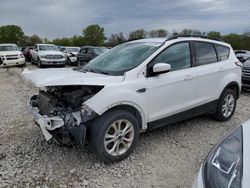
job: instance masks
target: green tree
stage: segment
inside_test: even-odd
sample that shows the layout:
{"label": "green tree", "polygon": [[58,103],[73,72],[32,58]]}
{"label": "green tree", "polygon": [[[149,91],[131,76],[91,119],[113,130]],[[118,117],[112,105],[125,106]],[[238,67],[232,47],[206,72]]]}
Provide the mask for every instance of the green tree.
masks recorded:
{"label": "green tree", "polygon": [[123,43],[127,41],[128,40],[124,37],[123,33],[120,33],[116,34],[112,34],[110,38],[108,39],[107,46],[112,47],[116,46]]}
{"label": "green tree", "polygon": [[83,36],[80,36],[74,35],[71,39],[72,46],[84,46],[85,44],[85,42]]}
{"label": "green tree", "polygon": [[143,29],[139,29],[134,31],[133,31],[129,33],[129,37],[128,40],[130,41],[140,39],[146,38],[147,34],[147,32]]}
{"label": "green tree", "polygon": [[21,42],[23,37],[24,37],[24,33],[22,29],[20,29],[22,28],[16,25],[7,25],[5,26],[1,26],[0,29],[0,42],[3,43],[14,43],[20,45]]}
{"label": "green tree", "polygon": [[206,32],[203,32],[199,30],[195,29],[196,30],[190,29],[184,29],[178,34],[185,35],[192,35],[201,36],[205,36],[206,34]]}
{"label": "green tree", "polygon": [[98,25],[89,25],[89,26],[84,29],[83,28],[83,33],[84,41],[86,45],[99,46],[103,46],[106,38],[104,32],[104,28]]}
{"label": "green tree", "polygon": [[37,35],[32,35],[30,38],[30,44],[28,45],[32,46],[36,45],[34,44],[42,43],[42,39]]}
{"label": "green tree", "polygon": [[220,39],[221,39],[221,33],[216,31],[211,31],[207,33],[207,36],[211,38]]}
{"label": "green tree", "polygon": [[192,35],[193,31],[192,29],[184,29],[179,33],[182,35]]}
{"label": "green tree", "polygon": [[149,32],[149,36],[153,38],[160,37],[167,37],[168,33],[168,31],[164,29],[160,29],[156,30],[152,30]]}
{"label": "green tree", "polygon": [[238,50],[242,48],[241,39],[241,35],[235,34],[228,34],[230,35],[226,35],[221,38],[225,41],[225,42],[230,43],[232,47],[236,50]]}
{"label": "green tree", "polygon": [[70,38],[57,38],[53,40],[52,43],[56,45],[63,46],[71,46],[72,44],[72,42]]}

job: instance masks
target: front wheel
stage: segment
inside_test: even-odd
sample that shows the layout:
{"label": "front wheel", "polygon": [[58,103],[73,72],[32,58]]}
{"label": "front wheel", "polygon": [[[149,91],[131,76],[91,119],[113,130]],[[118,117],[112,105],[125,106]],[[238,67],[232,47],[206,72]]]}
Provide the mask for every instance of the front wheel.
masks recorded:
{"label": "front wheel", "polygon": [[37,64],[39,68],[43,68],[43,66],[40,59],[38,59]]}
{"label": "front wheel", "polygon": [[121,161],[127,157],[133,150],[138,142],[139,138],[139,127],[137,119],[130,113],[126,111],[122,110],[113,110],[105,113],[105,114],[93,121],[89,127],[89,137],[90,145],[93,150],[101,160],[108,163]]}
{"label": "front wheel", "polygon": [[231,89],[226,89],[222,94],[219,100],[216,111],[214,115],[214,118],[217,120],[222,122],[227,121],[232,117],[235,111],[237,103],[237,99],[235,91]]}

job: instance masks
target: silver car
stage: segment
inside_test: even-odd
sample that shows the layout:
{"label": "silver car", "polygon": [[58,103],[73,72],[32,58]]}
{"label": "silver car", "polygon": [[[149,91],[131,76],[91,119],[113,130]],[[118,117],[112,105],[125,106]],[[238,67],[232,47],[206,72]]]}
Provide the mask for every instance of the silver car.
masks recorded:
{"label": "silver car", "polygon": [[219,142],[210,152],[207,156],[201,167],[197,178],[193,185],[193,188],[246,188],[250,187],[250,148],[248,145],[250,142],[250,120],[249,120],[243,124],[232,131]]}

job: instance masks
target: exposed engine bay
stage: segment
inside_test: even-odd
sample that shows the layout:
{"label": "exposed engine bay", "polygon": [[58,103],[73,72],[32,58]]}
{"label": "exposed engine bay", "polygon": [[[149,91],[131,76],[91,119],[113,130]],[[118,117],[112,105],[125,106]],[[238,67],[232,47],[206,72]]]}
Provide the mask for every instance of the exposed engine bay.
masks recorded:
{"label": "exposed engine bay", "polygon": [[51,86],[40,90],[38,94],[31,97],[30,102],[32,108],[36,110],[39,115],[37,119],[41,122],[42,118],[43,123],[50,134],[58,141],[64,144],[69,144],[73,142],[80,144],[84,144],[84,142],[86,131],[85,123],[98,115],[90,109],[84,105],[85,100],[86,101],[98,92],[104,87],[102,86]]}

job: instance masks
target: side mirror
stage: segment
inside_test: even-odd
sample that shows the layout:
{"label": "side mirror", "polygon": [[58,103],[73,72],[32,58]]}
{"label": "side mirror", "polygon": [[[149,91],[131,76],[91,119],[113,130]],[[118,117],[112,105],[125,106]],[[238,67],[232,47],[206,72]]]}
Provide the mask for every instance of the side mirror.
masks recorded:
{"label": "side mirror", "polygon": [[170,64],[162,63],[158,63],[153,66],[153,71],[154,75],[156,75],[166,73],[170,71],[171,69],[171,65]]}

